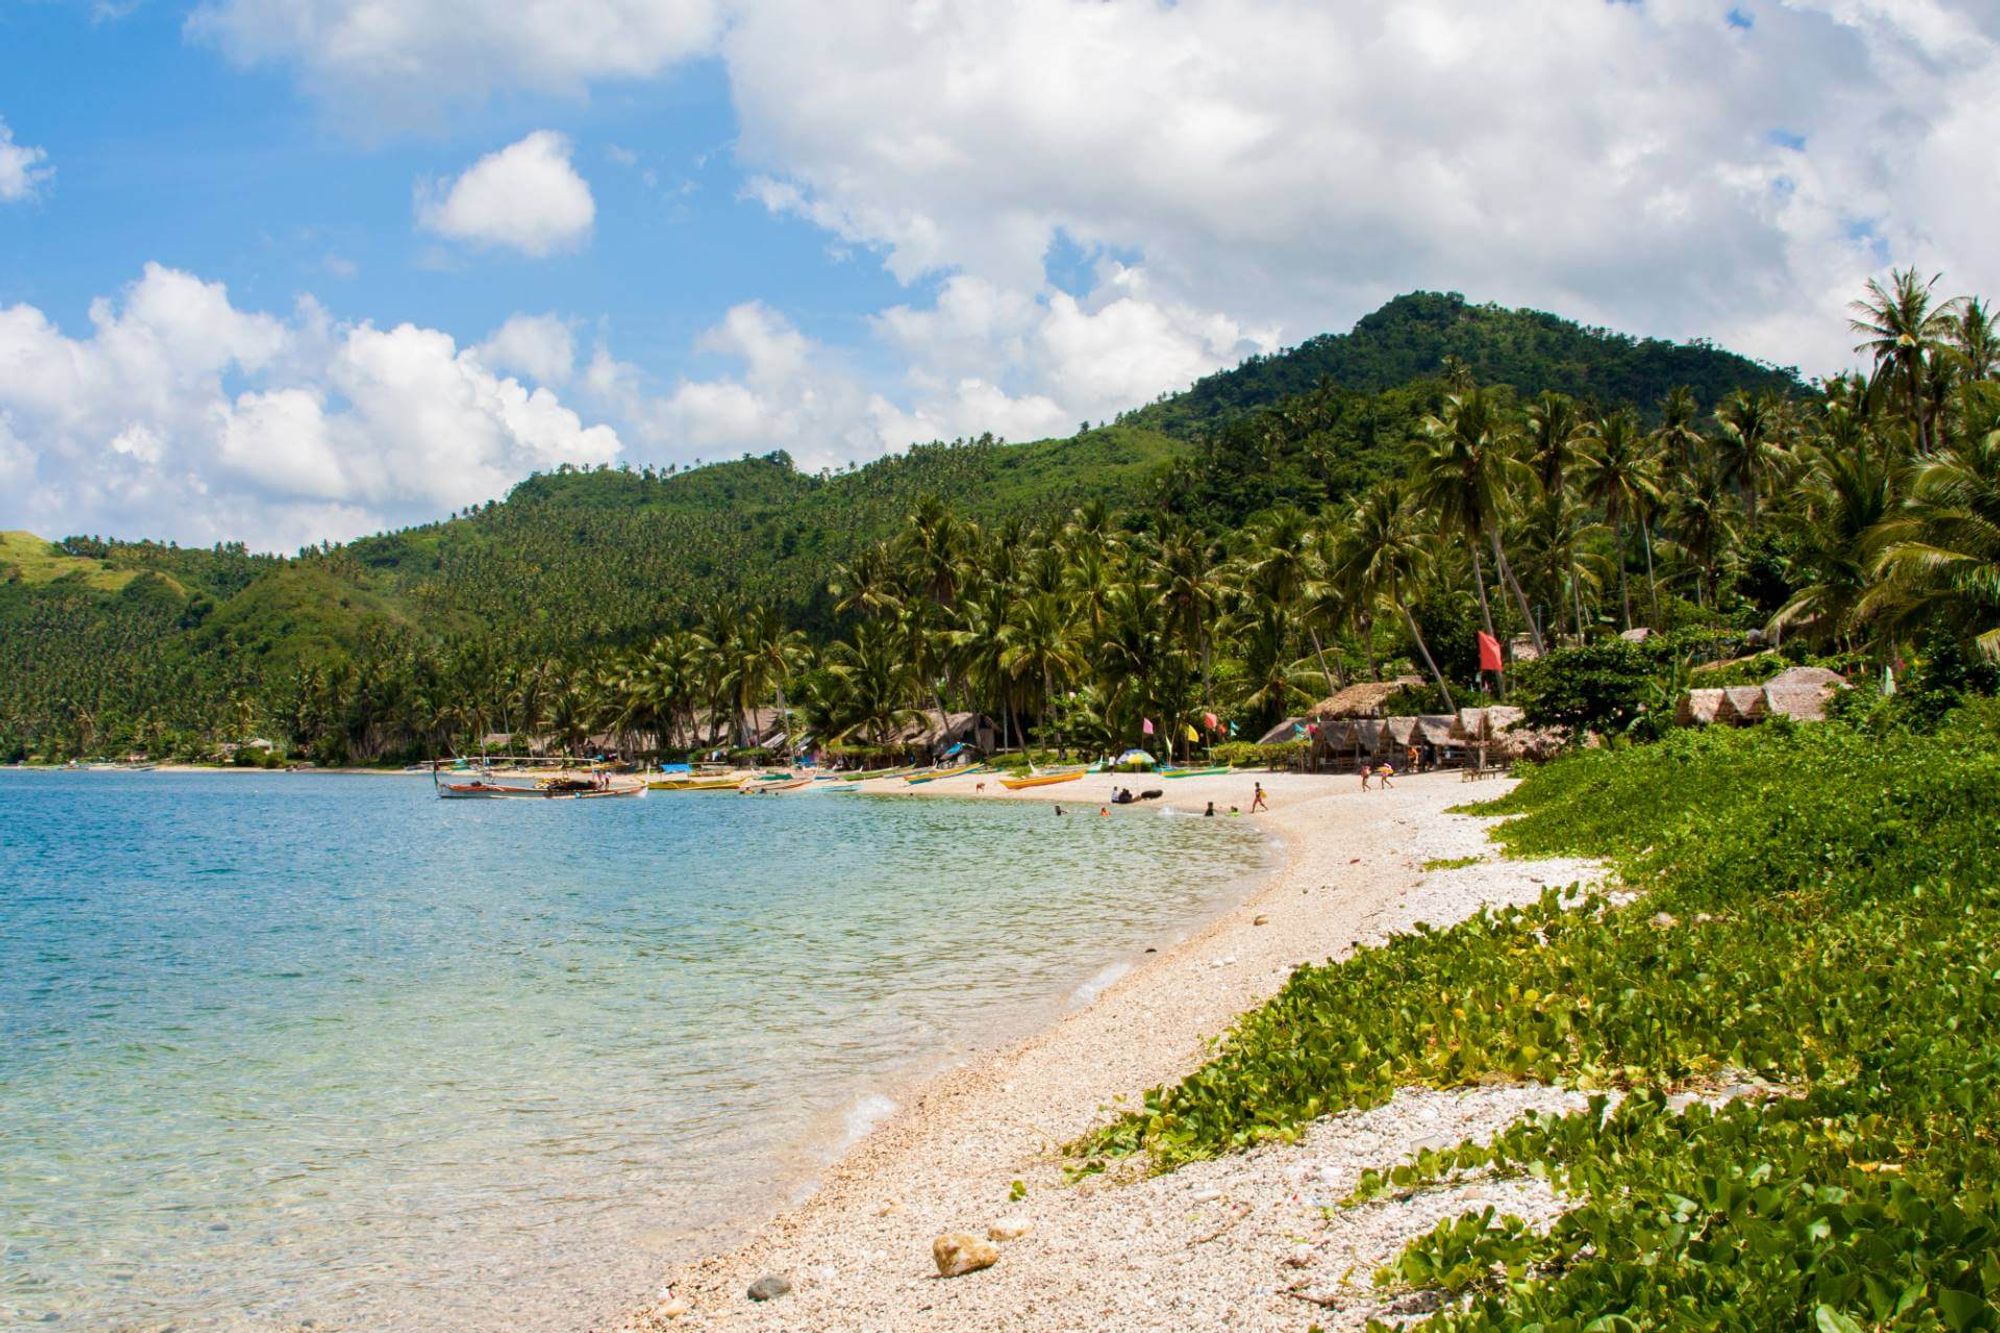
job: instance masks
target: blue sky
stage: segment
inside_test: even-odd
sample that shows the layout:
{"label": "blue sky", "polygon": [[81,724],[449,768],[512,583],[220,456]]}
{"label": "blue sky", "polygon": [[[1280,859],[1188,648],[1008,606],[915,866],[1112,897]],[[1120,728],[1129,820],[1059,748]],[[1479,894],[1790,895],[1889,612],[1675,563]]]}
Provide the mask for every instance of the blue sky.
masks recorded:
{"label": "blue sky", "polygon": [[1577,3],[1495,0],[563,0],[19,0],[0,8],[0,526],[291,545],[434,517],[560,463],[678,464],[785,447],[806,468],[836,468],[923,440],[991,432],[1015,440],[1067,434],[1250,355],[1343,327],[1399,291],[1446,288],[1644,334],[1705,338],[1822,374],[1852,361],[1844,308],[1868,277],[1895,263],[1943,272],[1949,292],[2000,290],[1988,219],[2000,213],[2000,11],[1982,0]]}

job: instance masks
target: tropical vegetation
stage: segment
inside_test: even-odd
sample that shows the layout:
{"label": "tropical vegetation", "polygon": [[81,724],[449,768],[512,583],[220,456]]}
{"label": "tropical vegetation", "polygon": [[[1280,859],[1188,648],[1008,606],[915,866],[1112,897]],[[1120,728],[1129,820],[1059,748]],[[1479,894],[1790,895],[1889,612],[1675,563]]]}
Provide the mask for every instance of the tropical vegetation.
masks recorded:
{"label": "tropical vegetation", "polygon": [[[685,470],[558,471],[444,522],[284,557],[75,536],[53,545],[16,533],[0,544],[0,757],[201,753],[255,736],[320,762],[361,762],[471,748],[493,735],[664,752],[755,740],[753,719],[774,706],[823,743],[878,747],[930,712],[985,712],[1008,743],[1065,749],[1251,741],[1347,683],[1413,672],[1443,710],[1502,694],[1585,726],[1660,724],[1659,679],[1624,689],[1612,640],[1643,627],[1664,634],[1646,668],[1668,680],[1701,661],[1771,651],[1860,673],[1909,667],[1936,641],[2000,652],[2000,396],[1991,313],[1905,271],[1868,287],[1853,317],[1862,369],[1816,385],[1703,344],[1640,342],[1543,316],[1428,295],[1399,298],[1346,334],[1258,360],[1071,439],[1012,446],[990,438],[926,446],[839,473],[801,474],[782,453]],[[1497,675],[1480,671],[1480,633],[1546,665]],[[1588,699],[1563,663],[1597,673]]]}

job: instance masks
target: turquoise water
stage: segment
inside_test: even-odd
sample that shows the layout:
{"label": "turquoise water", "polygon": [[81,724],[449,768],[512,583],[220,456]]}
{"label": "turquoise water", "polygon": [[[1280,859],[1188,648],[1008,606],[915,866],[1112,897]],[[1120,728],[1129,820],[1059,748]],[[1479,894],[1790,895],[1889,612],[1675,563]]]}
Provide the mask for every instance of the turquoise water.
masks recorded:
{"label": "turquoise water", "polygon": [[641,802],[438,803],[424,780],[354,775],[0,774],[0,1327],[85,1328],[565,1329],[579,1328],[648,1292],[668,1266],[796,1189],[910,1075],[1041,1023],[1104,970],[1190,923],[1244,884],[1264,847],[1243,825],[1143,810],[1057,819],[1044,804],[865,798],[805,792],[768,798],[656,793]]}

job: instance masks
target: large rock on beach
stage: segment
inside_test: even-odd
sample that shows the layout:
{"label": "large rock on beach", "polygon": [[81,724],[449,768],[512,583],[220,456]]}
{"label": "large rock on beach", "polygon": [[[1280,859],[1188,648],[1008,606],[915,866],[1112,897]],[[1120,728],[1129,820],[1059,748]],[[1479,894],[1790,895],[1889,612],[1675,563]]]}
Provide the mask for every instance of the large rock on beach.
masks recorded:
{"label": "large rock on beach", "polygon": [[792,1290],[790,1281],[781,1275],[769,1274],[758,1279],[748,1288],[748,1295],[751,1300],[761,1302],[771,1300],[788,1294]]}
{"label": "large rock on beach", "polygon": [[948,1278],[959,1276],[992,1266],[999,1259],[999,1250],[991,1243],[972,1234],[960,1232],[941,1235],[933,1243],[933,1254],[940,1276]]}

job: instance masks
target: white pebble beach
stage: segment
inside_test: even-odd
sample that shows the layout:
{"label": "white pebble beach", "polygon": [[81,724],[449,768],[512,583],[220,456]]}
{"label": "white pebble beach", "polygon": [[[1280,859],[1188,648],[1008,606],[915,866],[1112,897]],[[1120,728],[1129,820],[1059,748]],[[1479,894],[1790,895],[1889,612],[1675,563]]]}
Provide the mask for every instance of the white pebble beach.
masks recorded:
{"label": "white pebble beach", "polygon": [[[1154,1086],[1193,1071],[1236,1017],[1271,996],[1298,964],[1336,958],[1421,922],[1445,926],[1490,905],[1533,901],[1547,887],[1599,880],[1603,868],[1589,861],[1502,861],[1486,835],[1491,821],[1446,813],[1447,807],[1507,791],[1505,780],[1470,783],[1448,772],[1396,777],[1393,790],[1361,792],[1357,777],[1249,774],[1178,779],[1092,775],[1072,783],[1008,793],[991,773],[910,786],[891,778],[866,785],[884,793],[1060,803],[1075,817],[1095,818],[1115,787],[1160,788],[1177,809],[1249,810],[1254,781],[1268,790],[1271,811],[1253,817],[1283,844],[1266,882],[1220,918],[1153,955],[1042,1032],[902,1090],[897,1109],[826,1171],[808,1198],[759,1226],[736,1248],[661,1273],[659,1290],[614,1327],[625,1333],[694,1329],[904,1331],[1046,1330],[1335,1329],[1398,1313],[1370,1285],[1373,1269],[1442,1218],[1487,1204],[1533,1219],[1554,1215],[1555,1203],[1537,1183],[1479,1182],[1352,1209],[1332,1208],[1366,1167],[1394,1165],[1417,1149],[1491,1135],[1530,1109],[1559,1111],[1581,1103],[1574,1094],[1537,1086],[1403,1092],[1385,1106],[1323,1119],[1298,1140],[1150,1176],[1138,1164],[1070,1184],[1060,1149]],[[1027,1233],[1001,1242],[994,1265],[950,1280],[939,1277],[932,1242],[947,1232],[987,1236],[996,1221]],[[748,1287],[766,1274],[785,1277],[790,1292],[763,1303],[748,1299]],[[1425,863],[1469,858],[1474,864],[1426,872]],[[1109,818],[1141,817],[1146,805],[1111,809]]]}

